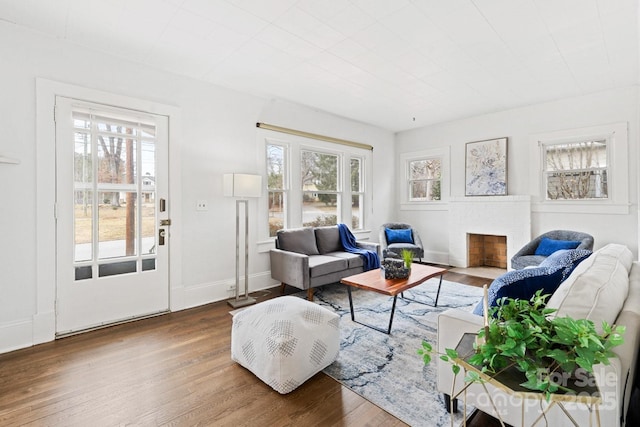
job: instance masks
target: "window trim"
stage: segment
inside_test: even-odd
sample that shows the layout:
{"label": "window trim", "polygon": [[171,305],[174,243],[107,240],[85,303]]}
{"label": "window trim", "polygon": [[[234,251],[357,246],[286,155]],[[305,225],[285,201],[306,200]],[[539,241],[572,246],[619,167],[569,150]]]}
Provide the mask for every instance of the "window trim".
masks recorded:
{"label": "window trim", "polygon": [[[530,193],[532,197],[532,212],[569,213],[610,214],[628,214],[630,209],[629,200],[628,165],[628,122],[623,122],[617,123],[556,131],[534,134],[530,136],[530,157],[533,161],[530,168]],[[544,146],[548,145],[598,139],[607,139],[608,199],[600,199],[554,200],[546,198],[546,191],[544,161]]]}
{"label": "window trim", "polygon": [[[446,206],[450,198],[450,147],[441,147],[432,149],[420,151],[404,153],[400,155],[400,169],[402,172],[402,179],[399,179],[400,210],[447,210]],[[441,160],[441,196],[440,200],[410,200],[409,195],[409,164],[413,161],[429,159],[438,158]]]}

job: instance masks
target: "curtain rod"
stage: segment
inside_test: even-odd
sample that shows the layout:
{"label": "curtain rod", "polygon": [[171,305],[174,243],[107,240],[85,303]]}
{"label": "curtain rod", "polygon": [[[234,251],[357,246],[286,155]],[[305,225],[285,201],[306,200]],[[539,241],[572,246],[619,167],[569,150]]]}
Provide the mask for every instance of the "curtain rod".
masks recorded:
{"label": "curtain rod", "polygon": [[278,126],[259,122],[257,122],[256,127],[267,130],[290,134],[298,136],[330,142],[344,145],[369,150],[373,150],[373,146],[366,144],[317,134],[297,130]]}

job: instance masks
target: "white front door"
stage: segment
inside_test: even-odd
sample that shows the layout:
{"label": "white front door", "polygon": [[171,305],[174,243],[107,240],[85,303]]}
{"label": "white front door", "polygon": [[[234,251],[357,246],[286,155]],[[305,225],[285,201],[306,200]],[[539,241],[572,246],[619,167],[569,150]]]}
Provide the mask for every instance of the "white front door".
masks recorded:
{"label": "white front door", "polygon": [[57,254],[56,293],[56,335],[62,335],[166,311],[169,307],[169,281],[168,277],[169,247],[168,158],[168,117],[86,102],[58,96],[55,111],[56,133],[56,241]]}

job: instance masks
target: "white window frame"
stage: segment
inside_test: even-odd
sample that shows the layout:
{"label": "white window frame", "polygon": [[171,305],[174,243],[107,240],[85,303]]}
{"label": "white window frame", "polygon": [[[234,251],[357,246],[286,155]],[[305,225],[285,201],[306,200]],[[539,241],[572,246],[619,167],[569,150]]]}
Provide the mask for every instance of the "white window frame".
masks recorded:
{"label": "white window frame", "polygon": [[[288,195],[285,206],[286,228],[293,228],[302,227],[302,193],[300,170],[300,157],[302,151],[311,151],[329,154],[338,156],[338,188],[336,192],[339,198],[338,205],[338,222],[343,222],[351,227],[351,200],[352,194],[350,184],[350,158],[360,158],[362,168],[361,175],[364,206],[361,210],[362,220],[362,228],[358,230],[352,230],[358,238],[366,238],[370,232],[368,221],[371,217],[372,205],[371,183],[373,178],[370,166],[372,162],[372,151],[365,149],[292,135],[274,137],[273,131],[263,130],[258,130],[258,139],[262,145],[261,154],[262,172],[266,183],[266,148],[267,144],[286,146],[288,155],[286,165],[288,171],[285,178]],[[260,204],[258,214],[259,252],[265,252],[272,248],[274,237],[269,237],[268,220],[268,201],[265,197],[265,202]]]}
{"label": "white window frame", "polygon": [[[530,189],[532,197],[532,211],[537,212],[619,214],[629,214],[628,151],[628,125],[626,121],[618,123],[557,131],[535,134],[530,137],[530,156],[532,163],[530,170]],[[607,146],[607,163],[608,199],[566,199],[555,200],[546,198],[545,153],[544,147],[549,145],[601,139],[605,139]]]}
{"label": "white window frame", "polygon": [[[399,180],[400,210],[441,210],[446,209],[446,205],[450,198],[450,151],[449,147],[442,147],[422,151],[403,153],[400,157],[400,169],[402,172],[402,179]],[[410,179],[410,169],[409,164],[414,161],[433,159],[440,159],[441,163],[441,176],[440,180],[441,186],[441,191],[440,200],[410,200],[410,187],[409,183]]]}

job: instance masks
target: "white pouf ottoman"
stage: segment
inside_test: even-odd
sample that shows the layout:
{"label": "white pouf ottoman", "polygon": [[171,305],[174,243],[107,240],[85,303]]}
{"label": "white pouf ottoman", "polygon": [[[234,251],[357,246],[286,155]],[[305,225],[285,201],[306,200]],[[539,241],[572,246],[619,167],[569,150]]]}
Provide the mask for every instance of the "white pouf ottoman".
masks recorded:
{"label": "white pouf ottoman", "polygon": [[334,312],[304,299],[292,296],[284,296],[265,301],[254,306],[243,310],[233,316],[231,343],[231,358],[252,372],[264,382],[280,393],[285,394],[291,392],[305,381],[330,364],[337,358],[340,340],[338,327],[340,317]]}

